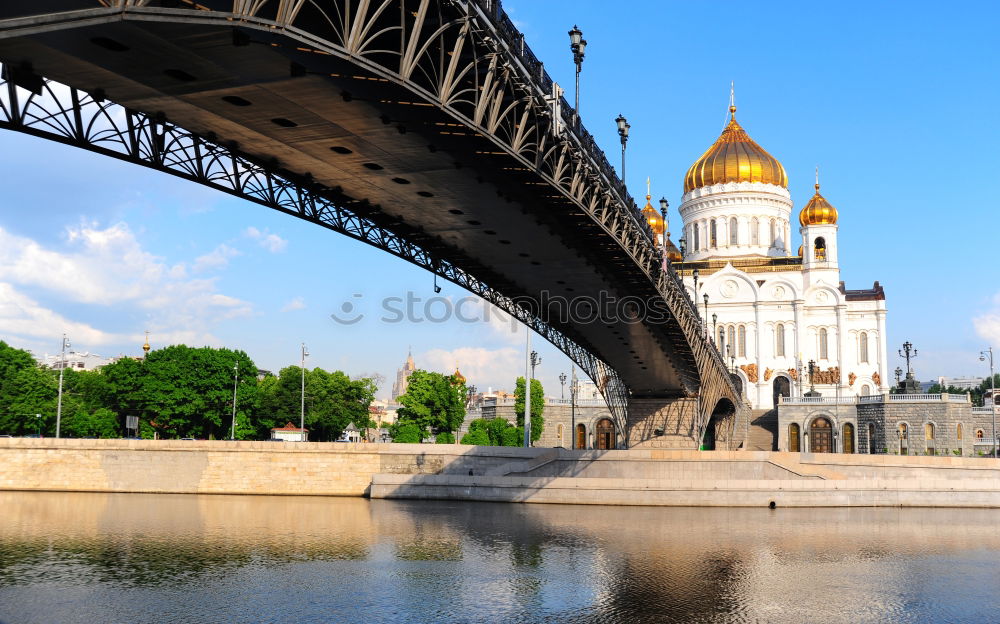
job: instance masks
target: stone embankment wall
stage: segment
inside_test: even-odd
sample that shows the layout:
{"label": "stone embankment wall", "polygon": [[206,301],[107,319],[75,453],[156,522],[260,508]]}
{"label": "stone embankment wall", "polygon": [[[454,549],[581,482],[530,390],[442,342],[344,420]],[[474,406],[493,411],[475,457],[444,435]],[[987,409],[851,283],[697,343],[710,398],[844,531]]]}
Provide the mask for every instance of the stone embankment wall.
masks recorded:
{"label": "stone embankment wall", "polygon": [[0,490],[31,490],[225,494],[366,495],[374,474],[468,474],[469,469],[478,474],[514,461],[531,459],[543,449],[489,448],[454,445],[237,442],[222,441],[39,439],[25,438],[0,438]]}
{"label": "stone embankment wall", "polygon": [[375,498],[413,498],[591,504],[715,506],[883,506],[1000,507],[1000,463],[993,459],[732,451],[703,452],[650,449],[599,451],[474,447],[459,445],[293,443],[0,438],[0,490],[296,495],[369,495]]}

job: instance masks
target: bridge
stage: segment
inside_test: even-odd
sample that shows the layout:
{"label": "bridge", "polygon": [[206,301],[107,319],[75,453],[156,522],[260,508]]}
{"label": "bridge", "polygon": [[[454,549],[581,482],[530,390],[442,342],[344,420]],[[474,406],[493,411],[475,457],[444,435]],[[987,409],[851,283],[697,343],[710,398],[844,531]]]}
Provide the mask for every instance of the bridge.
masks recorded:
{"label": "bridge", "polygon": [[469,290],[520,320],[564,352],[598,384],[627,447],[657,436],[670,405],[685,404],[695,439],[718,439],[735,448],[750,412],[718,351],[705,337],[701,319],[622,181],[496,0],[47,0],[6,0],[0,4],[0,127],[71,145],[178,176],[292,215],[382,249]]}

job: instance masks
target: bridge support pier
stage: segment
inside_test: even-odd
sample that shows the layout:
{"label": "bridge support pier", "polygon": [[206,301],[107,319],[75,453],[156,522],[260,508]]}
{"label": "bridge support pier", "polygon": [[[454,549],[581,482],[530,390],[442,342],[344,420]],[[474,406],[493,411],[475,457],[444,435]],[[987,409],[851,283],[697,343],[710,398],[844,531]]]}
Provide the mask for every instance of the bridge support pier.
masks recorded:
{"label": "bridge support pier", "polygon": [[629,448],[656,448],[693,450],[703,447],[707,450],[737,450],[743,442],[743,431],[738,425],[742,420],[735,407],[728,399],[722,399],[714,406],[703,405],[699,397],[677,398],[634,398],[629,402],[628,419]]}

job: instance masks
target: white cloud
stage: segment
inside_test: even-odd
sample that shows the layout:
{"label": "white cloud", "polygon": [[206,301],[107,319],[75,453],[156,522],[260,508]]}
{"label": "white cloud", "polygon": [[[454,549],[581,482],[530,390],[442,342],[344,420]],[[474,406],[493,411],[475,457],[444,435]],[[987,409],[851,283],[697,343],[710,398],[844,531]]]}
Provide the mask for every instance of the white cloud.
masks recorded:
{"label": "white cloud", "polygon": [[196,272],[202,272],[207,270],[223,268],[227,266],[231,258],[241,255],[241,252],[225,244],[220,244],[214,250],[195,259],[193,269]]}
{"label": "white cloud", "polygon": [[31,298],[15,289],[12,284],[0,282],[0,327],[5,335],[46,339],[54,342],[54,337],[64,333],[72,336],[82,344],[93,345],[104,345],[123,340],[122,336],[105,332],[86,324],[72,321],[42,306]]}
{"label": "white cloud", "polygon": [[1000,292],[992,298],[993,308],[972,319],[973,325],[977,334],[991,344],[995,344],[1000,343]]}
{"label": "white cloud", "polygon": [[246,236],[256,241],[262,247],[273,253],[283,252],[287,246],[287,241],[279,236],[271,233],[266,229],[260,230],[250,225],[244,232]]}
{"label": "white cloud", "polygon": [[280,311],[282,312],[286,312],[303,309],[306,307],[303,297],[295,297],[283,306]]}
{"label": "white cloud", "polygon": [[[0,282],[8,284],[5,312],[0,317],[0,331],[39,336],[57,336],[65,331],[74,335],[73,340],[79,344],[105,344],[119,340],[131,342],[147,328],[157,335],[159,344],[182,342],[197,345],[218,343],[210,329],[222,321],[252,314],[250,303],[217,292],[215,279],[187,279],[183,264],[168,265],[163,259],[144,250],[126,223],[119,223],[102,229],[93,223],[67,229],[67,250],[49,249],[28,238],[14,235],[0,228]],[[126,336],[68,320],[56,312],[46,309],[18,290],[30,293],[46,293],[46,298],[60,302],[108,307],[124,313],[142,311],[144,327],[136,327]],[[23,331],[24,319],[33,319],[31,332]]]}
{"label": "white cloud", "polygon": [[452,374],[457,366],[470,384],[474,384],[483,391],[486,387],[512,389],[517,375],[523,375],[523,352],[513,347],[506,347],[494,350],[477,347],[461,347],[453,350],[433,349],[415,357],[418,368]]}

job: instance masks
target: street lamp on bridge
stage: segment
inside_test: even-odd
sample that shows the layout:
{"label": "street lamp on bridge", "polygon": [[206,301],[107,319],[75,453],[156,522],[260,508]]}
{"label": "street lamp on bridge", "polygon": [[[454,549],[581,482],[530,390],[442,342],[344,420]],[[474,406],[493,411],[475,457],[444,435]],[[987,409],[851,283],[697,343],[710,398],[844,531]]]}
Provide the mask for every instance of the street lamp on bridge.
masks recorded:
{"label": "street lamp on bridge", "polygon": [[587,41],[582,38],[583,34],[575,24],[573,29],[568,32],[570,38],[574,61],[576,67],[575,76],[575,96],[574,119],[574,129],[579,128],[580,88],[580,75],[584,58]]}
{"label": "street lamp on bridge", "polygon": [[560,397],[562,401],[564,398],[564,393],[565,385],[567,378],[566,374],[564,372],[559,375],[559,379],[561,386],[561,395]]}
{"label": "street lamp on bridge", "polygon": [[708,327],[708,314],[709,296],[706,292],[703,297],[704,301],[705,314],[704,319],[704,328],[705,337],[707,337]]}
{"label": "street lamp on bridge", "polygon": [[621,143],[622,151],[621,180],[624,186],[625,184],[625,156],[630,126],[625,117],[620,114],[615,120],[617,125]]}
{"label": "street lamp on bridge", "polygon": [[[300,434],[304,433],[304,419],[305,397],[305,359],[309,354],[305,344],[302,342],[301,349],[301,396],[300,419],[300,427],[301,431]],[[306,439],[304,435],[302,439]]]}
{"label": "street lamp on bridge", "polygon": [[996,403],[995,390],[994,367],[992,347],[990,346],[986,351],[982,351],[979,360],[984,362],[988,357],[990,369],[991,392],[990,403],[992,418],[994,448],[992,456],[997,457],[997,443],[996,420]]}

